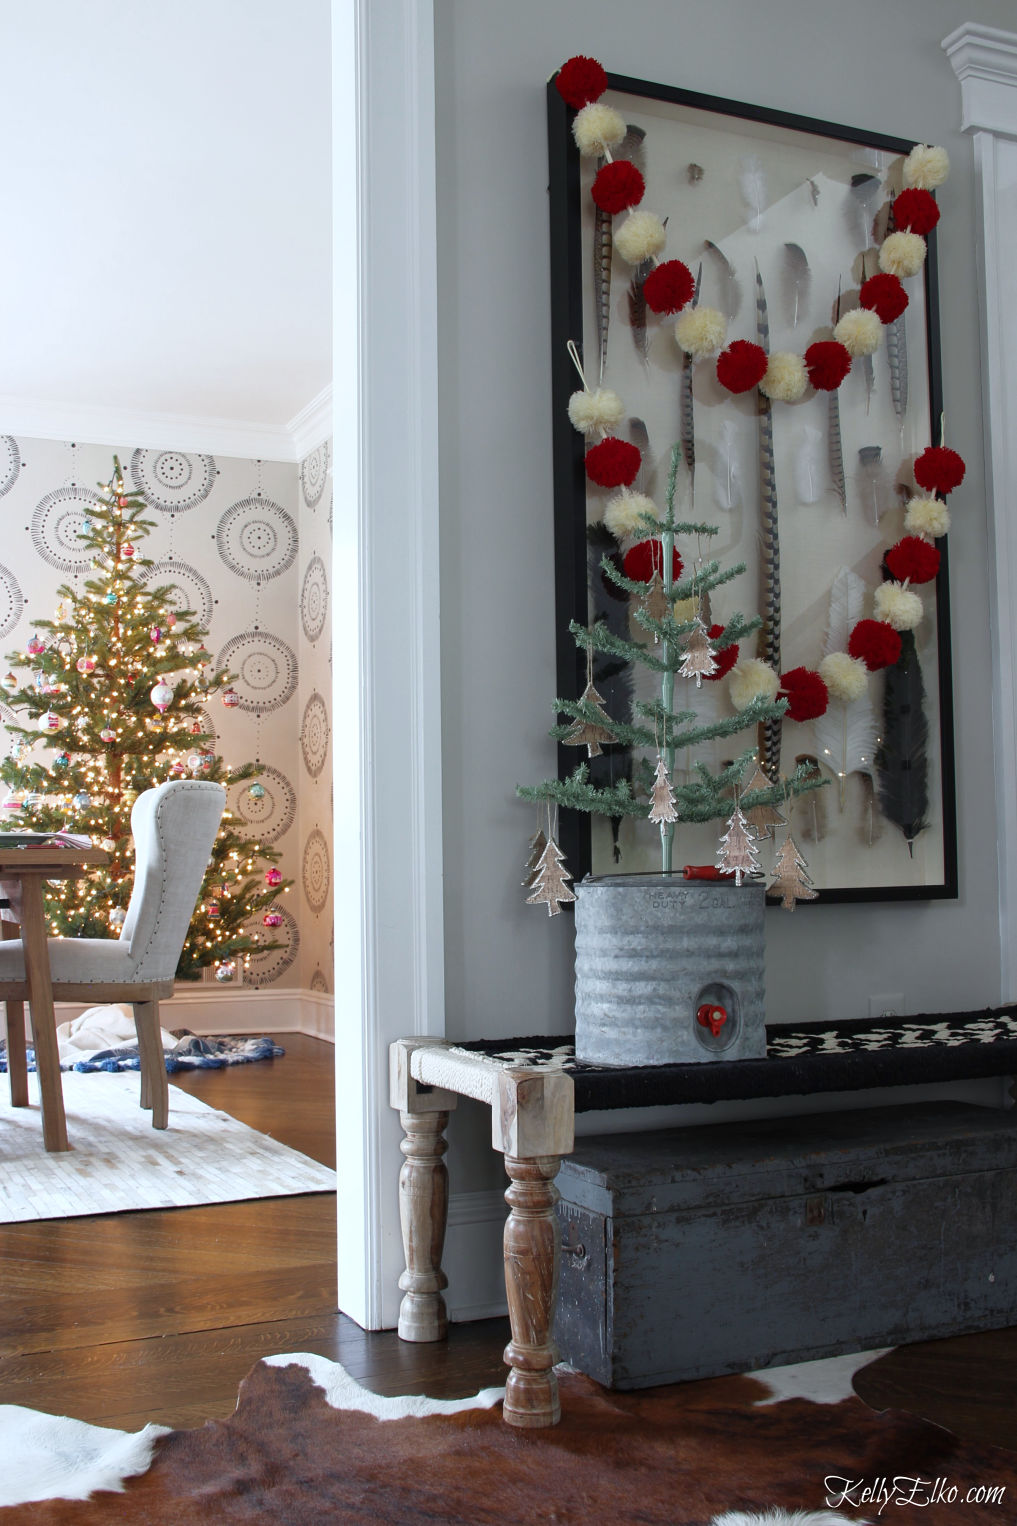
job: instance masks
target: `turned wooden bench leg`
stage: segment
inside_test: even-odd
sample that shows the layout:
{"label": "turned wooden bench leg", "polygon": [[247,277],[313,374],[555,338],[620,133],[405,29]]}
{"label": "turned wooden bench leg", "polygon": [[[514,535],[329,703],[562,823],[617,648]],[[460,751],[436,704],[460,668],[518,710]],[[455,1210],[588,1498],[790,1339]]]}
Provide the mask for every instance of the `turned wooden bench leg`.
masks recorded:
{"label": "turned wooden bench leg", "polygon": [[400,1216],[406,1267],[398,1282],[404,1293],[399,1312],[398,1333],[403,1340],[414,1342],[437,1341],[446,1338],[448,1322],[443,1292],[448,1280],[441,1266],[447,1220],[448,1198],[448,1174],[443,1158],[448,1146],[444,1134],[449,1115],[447,1111],[416,1113],[401,1111],[400,1116],[405,1135],[400,1147],[405,1158],[399,1177]]}
{"label": "turned wooden bench leg", "polygon": [[504,1420],[519,1427],[547,1427],[561,1419],[557,1380],[553,1370],[558,1354],[550,1334],[556,1306],[560,1255],[560,1228],[554,1208],[560,1196],[553,1182],[560,1165],[560,1156],[523,1159],[506,1156],[504,1164],[511,1183],[505,1194],[511,1211],[504,1230],[505,1281],[512,1336],[503,1356],[510,1369],[503,1408]]}

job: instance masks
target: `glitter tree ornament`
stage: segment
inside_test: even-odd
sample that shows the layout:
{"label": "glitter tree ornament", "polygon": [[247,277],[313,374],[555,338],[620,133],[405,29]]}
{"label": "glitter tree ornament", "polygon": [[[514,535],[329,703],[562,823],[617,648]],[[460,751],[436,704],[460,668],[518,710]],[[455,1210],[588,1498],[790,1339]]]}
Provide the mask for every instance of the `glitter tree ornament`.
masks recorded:
{"label": "glitter tree ornament", "polygon": [[565,866],[564,856],[552,836],[547,842],[538,862],[534,882],[533,894],[527,897],[527,904],[546,904],[549,916],[559,914],[562,904],[573,902],[576,897],[567,882],[571,880],[571,875]]}
{"label": "glitter tree ornament", "polygon": [[[756,839],[761,840],[773,837],[775,826],[786,825],[786,818],[780,810],[772,805],[763,804],[749,808],[745,813],[746,819]],[[745,795],[763,791],[772,791],[774,787],[773,783],[758,765],[745,788]]]}
{"label": "glitter tree ornament", "polygon": [[651,804],[648,816],[651,821],[660,824],[674,823],[678,818],[676,802],[666,764],[664,759],[659,753],[651,795]]}
{"label": "glitter tree ornament", "polygon": [[768,895],[781,897],[781,906],[792,912],[797,901],[817,899],[817,894],[807,873],[807,866],[789,830],[775,860],[774,875],[767,888]]}
{"label": "glitter tree ornament", "polygon": [[728,829],[721,837],[716,866],[722,872],[734,873],[736,887],[740,886],[744,877],[759,874],[759,858],[758,851],[748,829],[746,818],[736,801],[733,812],[727,823]]}
{"label": "glitter tree ornament", "polygon": [[571,729],[561,738],[565,745],[576,746],[586,745],[589,757],[599,756],[602,752],[601,743],[614,741],[614,734],[609,728],[609,719],[604,708],[604,701],[590,680],[579,701],[602,719],[596,720],[578,717]]}
{"label": "glitter tree ornament", "polygon": [[541,857],[547,844],[547,839],[543,830],[539,829],[529,841],[527,861],[524,870],[524,879],[521,883],[523,888],[530,889],[534,885]]}
{"label": "glitter tree ornament", "polygon": [[697,688],[701,687],[703,677],[711,677],[717,670],[717,661],[706,628],[701,618],[697,616],[693,629],[686,641],[685,651],[678,670],[680,676],[687,678],[695,678]]}

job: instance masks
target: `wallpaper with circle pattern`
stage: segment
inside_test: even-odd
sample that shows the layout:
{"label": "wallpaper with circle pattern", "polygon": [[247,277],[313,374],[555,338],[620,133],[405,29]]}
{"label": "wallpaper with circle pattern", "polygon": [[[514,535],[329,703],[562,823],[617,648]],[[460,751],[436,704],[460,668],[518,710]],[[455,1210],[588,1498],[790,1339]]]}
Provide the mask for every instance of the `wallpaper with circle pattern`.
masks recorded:
{"label": "wallpaper with circle pattern", "polygon": [[[296,884],[280,904],[284,949],[256,958],[246,980],[307,988],[313,974],[331,988],[329,845],[331,841],[331,809],[326,765],[329,727],[328,606],[329,526],[321,510],[331,495],[329,447],[324,443],[300,463],[245,460],[181,451],[118,448],[134,487],[144,495],[154,527],[140,548],[156,565],[145,571],[146,582],[171,586],[171,606],[191,608],[208,630],[205,646],[235,672],[239,705],[229,709],[212,696],[202,718],[227,763],[260,761],[262,793],[251,796],[249,784],[231,788],[229,805],[245,828],[277,847],[282,873]],[[23,648],[35,619],[53,617],[60,582],[81,586],[92,570],[78,534],[96,499],[95,485],[111,477],[113,450],[107,446],[0,436],[0,494],[16,555],[9,551],[0,570],[0,636]],[[316,698],[309,744],[321,758],[315,777],[305,767],[302,724],[311,694]],[[0,722],[16,720],[8,706],[0,706]]]}

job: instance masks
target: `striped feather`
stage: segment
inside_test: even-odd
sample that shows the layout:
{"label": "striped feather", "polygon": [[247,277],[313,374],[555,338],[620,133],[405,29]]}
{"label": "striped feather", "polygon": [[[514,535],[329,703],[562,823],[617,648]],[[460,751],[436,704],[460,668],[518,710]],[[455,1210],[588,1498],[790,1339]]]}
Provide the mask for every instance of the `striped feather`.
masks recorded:
{"label": "striped feather", "polygon": [[[759,655],[779,673],[781,662],[781,596],[778,509],[771,402],[761,391],[757,391],[757,412],[758,418],[761,548],[760,564],[762,624]],[[760,761],[764,771],[773,778],[780,774],[781,720],[777,719],[762,723],[760,730]],[[756,322],[758,343],[769,354],[770,340],[767,304],[763,281],[757,264],[756,271]]]}

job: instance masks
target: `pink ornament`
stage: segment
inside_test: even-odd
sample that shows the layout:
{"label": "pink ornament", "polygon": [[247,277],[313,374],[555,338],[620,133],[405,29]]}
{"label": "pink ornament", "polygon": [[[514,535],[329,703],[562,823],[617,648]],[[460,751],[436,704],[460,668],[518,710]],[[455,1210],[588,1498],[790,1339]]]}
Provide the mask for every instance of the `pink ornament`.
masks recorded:
{"label": "pink ornament", "polygon": [[283,918],[280,913],[271,911],[265,914],[263,918],[263,924],[267,927],[277,927],[282,925]]}
{"label": "pink ornament", "polygon": [[121,549],[121,556],[125,559],[131,559],[135,554],[135,549],[133,545],[127,542]]}
{"label": "pink ornament", "polygon": [[89,674],[93,672],[96,666],[97,660],[94,656],[88,655],[84,655],[76,660],[76,668],[79,673],[85,674]]}
{"label": "pink ornament", "polygon": [[207,903],[206,911],[209,918],[219,918],[221,911],[220,905],[218,901],[213,900]]}
{"label": "pink ornament", "polygon": [[170,629],[174,628],[177,622],[177,617],[172,611],[167,616],[167,624]]}
{"label": "pink ornament", "polygon": [[223,705],[229,708],[233,708],[240,704],[240,697],[235,689],[229,687],[223,693],[221,697]]}
{"label": "pink ornament", "polygon": [[169,768],[169,773],[172,778],[180,778],[185,772],[184,766],[178,759]]}
{"label": "pink ornament", "polygon": [[115,740],[116,735],[111,727],[106,726],[99,733],[100,738],[104,743],[109,743]]}
{"label": "pink ornament", "polygon": [[39,729],[48,732],[54,732],[60,728],[61,724],[61,718],[55,712],[47,711],[40,718],[38,723]]}
{"label": "pink ornament", "polygon": [[46,650],[45,642],[38,635],[33,635],[27,643],[26,650],[29,655],[39,655]]}
{"label": "pink ornament", "polygon": [[2,803],[2,809],[9,812],[20,811],[23,809],[24,802],[22,798],[17,796],[11,795]]}
{"label": "pink ornament", "polygon": [[266,885],[274,887],[281,883],[283,877],[281,871],[276,867],[271,867],[265,874],[264,878]]}
{"label": "pink ornament", "polygon": [[157,625],[153,625],[150,629],[150,638],[153,643],[157,645],[161,642],[163,634],[162,629]]}
{"label": "pink ornament", "polygon": [[174,698],[174,689],[160,680],[150,692],[150,698],[154,706],[161,713],[165,713]]}

